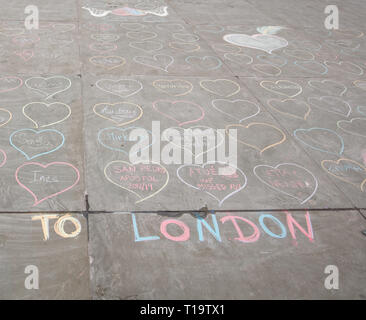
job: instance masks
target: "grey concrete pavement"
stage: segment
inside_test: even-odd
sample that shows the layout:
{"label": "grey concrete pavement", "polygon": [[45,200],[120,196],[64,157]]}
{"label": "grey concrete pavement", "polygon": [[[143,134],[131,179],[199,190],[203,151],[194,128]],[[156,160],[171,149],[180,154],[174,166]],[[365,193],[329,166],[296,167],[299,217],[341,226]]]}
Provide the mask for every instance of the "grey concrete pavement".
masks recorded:
{"label": "grey concrete pavement", "polygon": [[[363,1],[334,2],[339,8],[340,30],[327,30],[324,26],[326,1],[178,0],[134,0],[127,3],[117,0],[32,1],[39,9],[39,30],[26,30],[24,25],[26,1],[7,2],[0,0],[0,259],[0,298],[29,299],[168,299],[248,299],[269,298],[366,299],[364,256],[366,201],[366,32],[363,15],[366,5]],[[135,143],[126,138],[133,129],[145,129],[148,135],[145,151],[166,146],[162,132],[170,127],[182,133],[189,128],[222,130],[216,136],[215,153],[230,140],[231,129],[236,129],[237,160],[234,174],[217,175],[224,165],[219,159],[207,164],[207,153],[193,152],[193,161],[203,157],[204,164],[167,164],[163,157],[148,164],[131,164],[129,156]],[[340,290],[327,290],[324,286],[326,265],[336,265],[340,273]],[[25,268],[30,265],[39,268],[39,290],[27,289]]]}

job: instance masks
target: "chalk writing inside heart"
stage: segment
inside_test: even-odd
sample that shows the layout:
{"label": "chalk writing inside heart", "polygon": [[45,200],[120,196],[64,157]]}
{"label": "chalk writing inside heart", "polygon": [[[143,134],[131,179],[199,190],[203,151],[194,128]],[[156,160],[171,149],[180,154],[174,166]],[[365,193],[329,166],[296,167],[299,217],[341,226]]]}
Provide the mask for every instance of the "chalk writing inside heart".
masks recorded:
{"label": "chalk writing inside heart", "polygon": [[204,192],[213,198],[218,202],[220,207],[223,205],[224,201],[236,194],[246,187],[247,182],[247,178],[243,171],[236,167],[235,166],[220,162],[209,162],[202,165],[182,165],[177,170],[177,176],[181,182],[190,187]]}
{"label": "chalk writing inside heart", "polygon": [[259,34],[252,35],[240,34],[227,34],[222,38],[226,41],[234,45],[250,48],[256,49],[264,51],[268,53],[272,53],[272,51],[286,47],[288,45],[288,41],[281,37],[273,35]]}
{"label": "chalk writing inside heart", "polygon": [[40,77],[34,77],[28,78],[25,82],[26,87],[35,91],[42,94],[46,99],[50,98],[59,93],[63,92],[67,90],[71,87],[71,80],[63,76],[53,76],[48,78]]}
{"label": "chalk writing inside heart", "polygon": [[76,186],[80,179],[80,174],[78,169],[70,163],[62,162],[53,162],[45,165],[37,162],[29,162],[31,163],[26,163],[17,168],[15,175],[16,182],[29,193],[31,194],[34,200],[33,206],[37,206],[47,200],[60,195],[66,192]]}
{"label": "chalk writing inside heart", "polygon": [[114,104],[106,103],[99,103],[94,106],[93,111],[100,117],[111,121],[119,126],[125,125],[136,121],[142,117],[143,111],[141,107],[135,104],[126,102],[112,103]]}
{"label": "chalk writing inside heart", "polygon": [[142,202],[158,194],[167,186],[169,179],[169,174],[166,168],[157,163],[141,164],[143,163],[133,164],[123,161],[117,160],[119,161],[113,161],[107,164],[104,170],[104,173],[107,180],[118,187],[127,191],[135,195],[138,199],[136,203]]}
{"label": "chalk writing inside heart", "polygon": [[64,145],[65,139],[64,135],[60,132],[56,130],[50,129],[46,129],[38,131],[31,129],[22,129],[14,132],[10,135],[9,141],[11,145],[25,156],[27,160],[29,160],[45,155],[49,154],[58,150]]}
{"label": "chalk writing inside heart", "polygon": [[285,97],[293,98],[302,93],[302,87],[298,84],[294,82],[286,80],[279,80],[275,82],[271,81],[262,81],[260,82],[260,86],[269,91],[277,94],[287,96]]}
{"label": "chalk writing inside heart", "polygon": [[121,79],[117,80],[107,79],[101,79],[96,82],[96,87],[101,90],[118,96],[124,98],[126,98],[132,96],[136,94],[143,89],[143,86],[140,81],[133,79]]}
{"label": "chalk writing inside heart", "polygon": [[298,200],[302,205],[313,197],[317,190],[318,186],[318,182],[315,176],[307,169],[294,163],[283,163],[274,167],[266,165],[258,165],[253,170],[254,173],[259,180],[272,188]]}
{"label": "chalk writing inside heart", "polygon": [[122,67],[126,62],[125,58],[124,58],[120,56],[94,56],[89,59],[89,60],[93,65],[105,68],[105,69],[110,70],[120,67]]}
{"label": "chalk writing inside heart", "polygon": [[353,185],[361,189],[361,191],[366,191],[366,167],[362,165],[355,161],[346,158],[342,158],[336,161],[330,160],[323,160],[321,163],[322,168],[329,174],[343,181]]}
{"label": "chalk writing inside heart", "polygon": [[188,81],[179,79],[170,80],[164,79],[160,79],[162,80],[156,80],[153,82],[153,86],[159,90],[169,95],[174,96],[182,96],[187,94],[191,92],[193,88],[193,84]]}
{"label": "chalk writing inside heart", "polygon": [[180,126],[182,126],[190,123],[194,123],[199,121],[203,119],[205,115],[204,109],[199,105],[193,102],[181,100],[174,101],[168,100],[159,100],[154,102],[153,103],[153,109],[163,115],[163,116],[172,120]]}

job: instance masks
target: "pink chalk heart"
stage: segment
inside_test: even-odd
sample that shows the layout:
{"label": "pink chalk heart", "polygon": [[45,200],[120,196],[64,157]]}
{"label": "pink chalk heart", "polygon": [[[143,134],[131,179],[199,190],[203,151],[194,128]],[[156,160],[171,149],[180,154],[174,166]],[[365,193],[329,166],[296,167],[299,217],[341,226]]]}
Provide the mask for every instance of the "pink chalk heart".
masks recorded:
{"label": "pink chalk heart", "polygon": [[21,58],[26,62],[31,59],[34,55],[34,54],[33,50],[32,50],[28,49],[30,50],[16,51],[15,54]]}
{"label": "pink chalk heart", "polygon": [[155,111],[159,112],[161,114],[165,117],[170,119],[177,123],[180,127],[186,124],[193,123],[197,122],[203,119],[205,115],[204,109],[199,105],[195,103],[189,101],[179,100],[175,101],[165,100],[158,100],[153,103],[153,107]]}
{"label": "pink chalk heart", "polygon": [[5,165],[7,160],[7,156],[4,150],[0,149],[0,168],[4,166]]}
{"label": "pink chalk heart", "polygon": [[270,54],[275,50],[286,47],[288,44],[287,40],[278,36],[273,35],[259,34],[252,35],[240,34],[227,34],[222,38],[227,42],[234,45],[255,49],[261,50],[266,52]]}
{"label": "pink chalk heart", "polygon": [[247,178],[243,171],[236,167],[235,166],[220,162],[209,162],[202,165],[182,165],[177,170],[177,175],[180,181],[192,188],[204,192],[212,197],[218,202],[220,206],[229,198],[243,189],[244,189],[247,183]]}
{"label": "pink chalk heart", "polygon": [[313,197],[317,190],[318,186],[318,181],[312,172],[301,166],[294,163],[283,163],[274,167],[266,165],[259,165],[254,168],[253,171],[255,175],[259,180],[273,189],[298,200],[302,205]]}
{"label": "pink chalk heart", "polygon": [[7,76],[9,77],[4,77],[0,78],[0,93],[3,93],[15,90],[21,87],[23,83],[23,81],[21,78],[14,76]]}
{"label": "pink chalk heart", "polygon": [[19,185],[32,195],[34,202],[33,206],[36,206],[48,199],[50,199],[62,194],[71,189],[80,181],[80,171],[70,163],[62,162],[53,162],[45,165],[35,162],[28,162],[18,167],[15,173],[15,179]]}

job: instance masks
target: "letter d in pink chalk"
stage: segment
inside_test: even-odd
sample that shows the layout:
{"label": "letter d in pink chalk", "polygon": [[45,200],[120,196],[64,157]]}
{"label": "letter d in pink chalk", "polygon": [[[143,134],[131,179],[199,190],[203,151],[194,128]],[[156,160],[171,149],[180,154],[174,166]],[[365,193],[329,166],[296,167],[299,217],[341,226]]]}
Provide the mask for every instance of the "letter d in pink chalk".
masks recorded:
{"label": "letter d in pink chalk", "polygon": [[[224,223],[229,220],[232,222],[239,236],[234,239],[236,240],[247,243],[255,242],[259,239],[260,235],[260,232],[257,226],[252,222],[251,221],[241,217],[237,216],[227,216],[220,219],[221,222]],[[253,234],[245,238],[236,220],[241,220],[245,222],[250,225],[253,229]]]}

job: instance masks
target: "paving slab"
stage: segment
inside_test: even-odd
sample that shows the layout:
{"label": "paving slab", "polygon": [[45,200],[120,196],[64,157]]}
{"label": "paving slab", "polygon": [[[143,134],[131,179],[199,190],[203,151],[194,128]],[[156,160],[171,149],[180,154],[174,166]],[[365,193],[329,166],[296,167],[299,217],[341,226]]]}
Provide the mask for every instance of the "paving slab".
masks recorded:
{"label": "paving slab", "polygon": [[[222,213],[205,217],[204,222],[195,217],[194,213],[171,217],[153,214],[133,214],[128,213],[98,214],[89,216],[90,236],[89,252],[91,257],[91,291],[94,299],[275,299],[365,299],[365,252],[363,248],[366,238],[361,232],[366,223],[357,211],[325,211],[308,213],[302,212],[270,212]],[[327,275],[324,270],[328,265],[337,266],[339,273],[339,290],[327,290],[324,285]],[[234,227],[233,221],[242,232],[241,239]]]}
{"label": "paving slab", "polygon": [[[0,299],[90,299],[89,288],[89,270],[87,228],[86,219],[81,215],[50,214],[46,215],[36,214],[0,214],[0,282],[1,286]],[[34,287],[37,282],[38,277],[38,286]],[[42,219],[44,224],[42,228]]]}
{"label": "paving slab", "polygon": [[80,211],[85,208],[84,193],[82,131],[79,129],[83,126],[80,77],[71,75],[54,75],[34,74],[26,76],[19,76],[15,74],[1,77],[0,82],[1,91],[0,126],[0,184],[1,188],[0,205],[0,212],[57,211]]}

